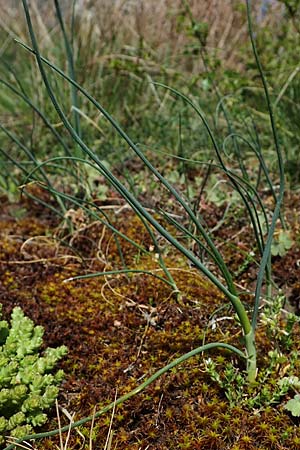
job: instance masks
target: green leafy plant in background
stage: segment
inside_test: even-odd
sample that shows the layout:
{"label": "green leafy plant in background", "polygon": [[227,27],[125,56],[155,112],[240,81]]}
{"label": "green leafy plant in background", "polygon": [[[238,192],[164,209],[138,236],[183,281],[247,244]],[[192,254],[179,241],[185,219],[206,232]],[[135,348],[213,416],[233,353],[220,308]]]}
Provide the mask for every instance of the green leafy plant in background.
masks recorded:
{"label": "green leafy plant in background", "polygon": [[291,235],[288,230],[281,230],[278,235],[275,238],[271,248],[271,252],[273,256],[284,256],[287,252],[289,250],[292,248],[293,242]]}
{"label": "green leafy plant in background", "polygon": [[298,377],[296,376],[292,376],[290,377],[286,377],[281,380],[280,379],[281,384],[286,385],[295,392],[295,393],[294,397],[289,400],[284,406],[285,409],[290,412],[295,417],[300,417],[300,381]]}
{"label": "green leafy plant in background", "polygon": [[[292,248],[294,242],[291,235],[290,231],[284,228],[277,230],[274,234],[274,238],[271,247],[271,252],[272,256],[277,256],[281,257],[285,256],[288,251]],[[263,234],[266,235],[267,233],[268,227],[263,214],[258,214],[258,218]]]}
{"label": "green leafy plant in background", "polygon": [[[15,307],[12,312],[10,325],[6,320],[0,320],[0,445],[4,445],[6,437],[20,438],[33,431],[33,429],[42,425],[47,421],[46,411],[54,404],[59,390],[58,386],[64,378],[64,372],[60,370],[53,374],[53,370],[58,361],[67,353],[67,349],[64,345],[56,348],[47,348],[41,357],[39,351],[42,344],[44,330],[42,326],[35,326],[32,320],[25,316],[20,307]],[[0,303],[0,313],[3,308]]]}

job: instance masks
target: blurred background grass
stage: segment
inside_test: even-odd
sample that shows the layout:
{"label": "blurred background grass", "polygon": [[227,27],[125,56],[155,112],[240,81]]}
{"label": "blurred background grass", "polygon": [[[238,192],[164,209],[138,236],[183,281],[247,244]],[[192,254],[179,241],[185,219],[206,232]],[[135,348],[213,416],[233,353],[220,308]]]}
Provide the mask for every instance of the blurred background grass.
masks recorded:
{"label": "blurred background grass", "polygon": [[[172,169],[172,162],[162,152],[204,162],[211,161],[210,146],[202,125],[189,108],[163,88],[152,83],[159,82],[173,87],[187,95],[203,109],[222,142],[228,133],[228,118],[224,117],[224,107],[229,115],[230,123],[234,130],[262,147],[267,155],[272,146],[268,117],[249,42],[244,2],[237,0],[158,0],[80,0],[76,2],[60,1],[68,41],[71,48],[75,78],[117,119],[135,141],[157,162]],[[19,1],[2,2],[0,23],[1,86],[0,94],[1,148],[1,190],[6,191],[21,183],[25,167],[32,168],[32,154],[37,159],[76,152],[61,124],[43,88],[38,69],[29,54],[14,42],[14,37],[28,43],[25,18]],[[300,91],[299,74],[300,29],[299,24],[299,0],[255,0],[253,4],[253,14],[256,20],[256,36],[258,49],[271,91],[281,143],[284,151],[287,176],[291,188],[299,185],[300,165],[298,160]],[[132,154],[100,114],[81,95],[76,95],[76,105],[66,82],[54,76],[52,81],[68,116],[80,122],[80,132],[86,143],[95,149],[98,155],[109,164],[117,168],[126,161],[128,168],[132,162]],[[36,0],[31,2],[41,53],[67,72],[70,68],[66,56],[63,35],[57,19],[53,2],[41,2]],[[29,99],[46,118],[60,137],[53,134],[37,112],[28,103]],[[242,158],[253,158],[246,145],[240,144]],[[194,164],[189,162],[188,167],[194,170]],[[22,163],[22,171],[15,163]]]}

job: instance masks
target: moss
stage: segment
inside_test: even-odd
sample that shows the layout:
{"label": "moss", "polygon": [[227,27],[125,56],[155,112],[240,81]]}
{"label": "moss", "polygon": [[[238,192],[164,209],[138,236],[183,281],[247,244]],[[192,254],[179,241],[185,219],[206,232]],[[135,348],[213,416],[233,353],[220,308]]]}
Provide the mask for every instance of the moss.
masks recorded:
{"label": "moss", "polygon": [[[240,346],[240,329],[234,321],[218,322],[215,328],[207,327],[207,322],[220,306],[226,304],[224,297],[205,279],[165,246],[166,262],[182,294],[182,303],[178,305],[168,285],[151,276],[139,275],[102,277],[65,283],[66,278],[93,271],[122,267],[117,245],[110,231],[97,224],[87,228],[76,237],[73,250],[63,245],[53,248],[41,239],[35,239],[34,255],[43,255],[43,262],[28,265],[25,255],[20,255],[20,248],[25,239],[36,232],[40,235],[48,233],[54,223],[45,221],[39,227],[37,219],[32,218],[32,226],[25,219],[1,223],[2,235],[8,236],[12,233],[24,236],[21,241],[9,238],[4,251],[6,260],[1,262],[1,295],[4,300],[7,315],[15,304],[22,303],[25,313],[45,327],[45,342],[47,346],[67,345],[70,349],[69,358],[62,364],[67,376],[59,403],[69,412],[76,412],[76,419],[92,413],[95,405],[99,408],[113,399],[117,391],[118,396],[130,391],[142,380],[174,358],[206,342],[220,340]],[[117,408],[113,420],[113,446],[121,450],[144,448],[166,450],[185,448],[206,450],[211,449],[297,449],[300,436],[299,429],[279,406],[254,411],[244,406],[230,409],[223,390],[208,377],[201,355],[170,371],[145,391]],[[148,250],[152,243],[142,223],[126,210],[117,217],[111,216],[113,223]],[[159,270],[154,254],[143,255],[122,239],[123,256],[128,266],[148,270]],[[257,333],[259,364],[262,369],[267,365],[266,353],[274,346],[265,326],[259,326]],[[93,450],[103,449],[111,417],[108,413],[95,421]],[[292,348],[285,354],[286,358],[265,383],[268,389],[273,389],[280,371],[288,371],[287,365],[292,351],[299,349],[299,327],[295,327],[295,339]],[[225,366],[233,357],[226,351],[212,351],[209,356],[213,358],[221,375]],[[39,448],[52,450],[59,441],[57,437],[36,443]],[[70,448],[79,448],[84,444],[79,435],[72,431]],[[256,395],[260,388],[258,384],[250,391],[245,390],[244,396]],[[73,255],[75,249],[86,261],[67,257]],[[236,251],[228,248],[227,258],[234,258]],[[91,430],[86,426],[81,429],[87,439]],[[57,425],[54,410],[51,428]],[[253,301],[251,296],[244,296],[245,303]],[[100,254],[98,243],[103,233]],[[10,264],[17,259],[24,264]],[[234,365],[244,366],[234,358]],[[68,424],[67,418],[62,416],[63,423]],[[17,288],[10,289],[15,282]],[[233,265],[241,262],[232,260]]]}

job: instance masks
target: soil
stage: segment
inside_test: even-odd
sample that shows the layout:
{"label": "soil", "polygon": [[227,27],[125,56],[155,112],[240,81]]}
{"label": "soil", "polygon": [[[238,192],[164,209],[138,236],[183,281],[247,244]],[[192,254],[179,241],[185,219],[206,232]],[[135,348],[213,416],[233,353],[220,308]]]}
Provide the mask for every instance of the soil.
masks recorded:
{"label": "soil", "polygon": [[[62,423],[68,424],[67,413],[77,420],[90,414],[134,388],[160,368],[179,356],[207,342],[218,340],[242,347],[240,328],[232,316],[228,302],[218,290],[171,248],[162,242],[165,262],[171,273],[181,294],[179,299],[169,285],[148,274],[140,273],[109,275],[80,280],[67,281],[71,277],[88,273],[127,267],[146,270],[163,277],[149,235],[143,224],[118,199],[107,213],[111,221],[119,230],[150,251],[145,255],[123,239],[117,241],[111,231],[99,221],[90,221],[81,210],[69,210],[73,228],[72,233],[49,211],[29,200],[11,204],[3,198],[0,219],[0,301],[3,305],[3,317],[9,318],[12,308],[18,304],[31,319],[45,328],[44,346],[68,345],[69,353],[61,364],[66,375],[59,398]],[[213,358],[222,377],[228,361],[243,369],[243,363],[224,350],[215,350],[206,355],[194,357],[159,378],[145,390],[116,408],[112,418],[111,411],[97,418],[93,424],[92,449],[104,449],[111,419],[113,432],[111,448],[121,450],[224,449],[300,449],[299,420],[290,415],[283,407],[284,401],[251,409],[245,402],[246,390],[242,399],[231,405],[223,390],[211,378],[205,368],[204,359]],[[250,306],[257,269],[254,258],[244,259],[253,249],[253,238],[246,222],[237,214],[234,221],[231,215],[213,235],[228,265],[233,273],[243,301]],[[273,257],[273,276],[276,283],[287,295],[290,309],[300,314],[300,227],[297,213],[300,197],[298,193],[289,193],[285,200],[285,216],[294,241],[293,247],[283,256]],[[259,367],[266,367],[268,359],[268,351],[274,348],[274,339],[264,323],[259,323],[257,334]],[[90,423],[80,427],[80,433],[72,431],[68,448],[76,449],[89,448]],[[206,222],[212,228],[222,219],[225,208],[203,203],[201,207]],[[289,355],[300,348],[299,327],[295,324],[293,342],[281,367],[275,370],[289,372]],[[59,443],[59,436],[34,442],[37,448],[54,449]],[[56,412],[54,408],[45,430],[57,428]],[[212,321],[213,313],[218,320]],[[118,244],[123,249],[120,255]]]}

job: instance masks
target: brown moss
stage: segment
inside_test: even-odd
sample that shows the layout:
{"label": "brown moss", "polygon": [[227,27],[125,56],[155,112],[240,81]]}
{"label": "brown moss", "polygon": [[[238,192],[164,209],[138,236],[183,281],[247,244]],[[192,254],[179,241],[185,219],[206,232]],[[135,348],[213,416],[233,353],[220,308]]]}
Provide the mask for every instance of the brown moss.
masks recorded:
{"label": "brown moss", "polygon": [[[35,218],[30,215],[17,219],[5,217],[0,218],[1,240],[4,244],[1,250],[0,294],[6,317],[15,304],[20,304],[26,313],[45,328],[45,345],[67,344],[70,350],[68,357],[62,364],[67,376],[61,392],[60,403],[69,413],[76,412],[75,420],[91,413],[95,405],[100,408],[116,397],[130,391],[149,375],[178,356],[206,342],[220,340],[240,346],[240,329],[234,321],[220,321],[215,328],[206,324],[220,306],[228,303],[220,293],[196,271],[188,267],[181,257],[165,248],[165,261],[182,295],[182,302],[178,304],[169,285],[149,275],[118,275],[66,282],[66,278],[93,271],[122,267],[117,245],[110,231],[97,223],[82,229],[72,241],[73,249],[63,245],[71,242],[72,237],[61,234],[62,242],[49,239],[49,231],[59,235],[59,229],[52,230],[53,220]],[[300,432],[289,416],[278,406],[253,411],[244,404],[230,409],[224,391],[210,379],[205,369],[202,356],[198,356],[173,369],[155,382],[145,391],[117,408],[113,420],[113,446],[121,450],[142,448],[166,450],[179,449],[298,449]],[[149,250],[152,243],[142,223],[127,211],[110,219],[125,233]],[[126,241],[122,240],[123,255],[129,267],[153,271],[160,269],[152,252],[143,255]],[[260,325],[257,331],[257,339],[260,368],[266,367],[268,360],[266,354],[274,345],[265,326]],[[109,413],[95,420],[93,449],[103,449],[107,435],[110,418]],[[237,361],[226,351],[213,351],[208,355],[214,358],[219,372],[223,374],[225,365],[231,360],[243,369],[243,363]],[[57,437],[36,444],[40,448],[52,450],[59,441]],[[82,448],[82,439],[74,430],[69,446],[73,449]],[[277,372],[265,383],[270,390],[276,381]],[[88,425],[80,428],[88,441],[90,430]],[[20,251],[23,243],[34,237],[24,253]],[[290,351],[297,350],[300,341],[297,337]],[[56,427],[55,411],[48,427]],[[260,385],[253,387],[251,395],[257,395]],[[251,296],[244,296],[245,302],[252,302]],[[284,361],[278,371],[287,369]],[[295,337],[299,336],[299,327],[295,327]],[[63,423],[68,423],[67,417],[62,416]],[[216,317],[224,316],[221,310]],[[84,256],[84,261],[74,255]],[[251,394],[245,390],[244,396]]]}

